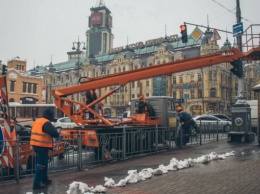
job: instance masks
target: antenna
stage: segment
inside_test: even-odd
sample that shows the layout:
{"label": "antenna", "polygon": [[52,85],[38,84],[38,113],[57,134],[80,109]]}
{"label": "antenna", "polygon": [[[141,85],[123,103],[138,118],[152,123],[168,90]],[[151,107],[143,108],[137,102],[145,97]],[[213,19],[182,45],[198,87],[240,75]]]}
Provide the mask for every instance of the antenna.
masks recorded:
{"label": "antenna", "polygon": [[100,7],[105,6],[104,0],[98,0],[97,2],[97,6]]}
{"label": "antenna", "polygon": [[209,29],[209,16],[207,14],[207,21],[208,31]]}

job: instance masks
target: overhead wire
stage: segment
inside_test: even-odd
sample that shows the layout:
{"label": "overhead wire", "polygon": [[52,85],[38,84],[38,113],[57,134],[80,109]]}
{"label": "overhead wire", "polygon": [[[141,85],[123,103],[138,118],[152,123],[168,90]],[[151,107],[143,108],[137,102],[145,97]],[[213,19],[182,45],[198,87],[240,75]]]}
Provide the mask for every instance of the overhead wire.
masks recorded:
{"label": "overhead wire", "polygon": [[[227,10],[233,14],[235,15],[237,14],[233,11],[229,9],[215,0],[211,0],[220,6]],[[254,24],[256,23],[252,21],[241,16],[241,20],[242,18],[243,20],[253,23]],[[235,7],[234,9],[236,9]]]}

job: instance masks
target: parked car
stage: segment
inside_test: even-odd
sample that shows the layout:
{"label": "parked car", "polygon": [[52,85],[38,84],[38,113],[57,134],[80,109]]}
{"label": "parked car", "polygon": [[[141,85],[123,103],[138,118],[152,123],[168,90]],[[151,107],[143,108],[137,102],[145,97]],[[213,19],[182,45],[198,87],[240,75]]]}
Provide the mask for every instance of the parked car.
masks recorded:
{"label": "parked car", "polygon": [[231,121],[232,121],[231,118],[226,115],[222,114],[209,114],[216,117],[222,120]]}
{"label": "parked car", "polygon": [[208,130],[213,131],[219,130],[224,132],[228,132],[231,131],[232,122],[230,118],[229,120],[226,118],[222,119],[216,116],[210,115],[200,115],[193,118],[201,130],[204,131]]}
{"label": "parked car", "polygon": [[52,122],[53,125],[59,130],[62,128],[72,128],[77,126],[77,124],[72,121],[71,120],[69,117],[63,117],[58,119],[57,118],[56,122]]}

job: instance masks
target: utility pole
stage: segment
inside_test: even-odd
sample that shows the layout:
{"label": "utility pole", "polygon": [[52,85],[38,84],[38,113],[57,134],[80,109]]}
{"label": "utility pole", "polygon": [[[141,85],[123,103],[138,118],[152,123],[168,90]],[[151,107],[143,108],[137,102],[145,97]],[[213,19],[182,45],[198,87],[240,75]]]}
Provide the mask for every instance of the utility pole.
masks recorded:
{"label": "utility pole", "polygon": [[[237,66],[239,67],[239,73],[235,73],[238,77],[238,87],[237,100],[236,102],[231,109],[232,115],[232,129],[228,134],[228,142],[236,141],[245,142],[250,142],[254,141],[255,137],[255,135],[252,131],[251,126],[251,110],[250,106],[246,103],[245,96],[244,97],[245,89],[243,76],[243,67],[242,60],[239,59],[237,62]],[[240,4],[240,0],[236,0],[236,10],[237,24],[241,24],[241,15]],[[236,36],[237,40],[238,49],[242,52],[242,32],[241,34]]]}

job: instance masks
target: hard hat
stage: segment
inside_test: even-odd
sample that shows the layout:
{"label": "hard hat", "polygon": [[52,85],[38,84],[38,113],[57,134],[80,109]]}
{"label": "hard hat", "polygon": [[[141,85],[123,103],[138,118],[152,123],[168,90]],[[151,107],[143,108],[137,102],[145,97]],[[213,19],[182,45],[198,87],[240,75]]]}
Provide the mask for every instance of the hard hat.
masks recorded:
{"label": "hard hat", "polygon": [[176,111],[177,109],[177,112],[179,112],[183,110],[182,107],[177,107]]}

